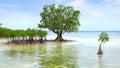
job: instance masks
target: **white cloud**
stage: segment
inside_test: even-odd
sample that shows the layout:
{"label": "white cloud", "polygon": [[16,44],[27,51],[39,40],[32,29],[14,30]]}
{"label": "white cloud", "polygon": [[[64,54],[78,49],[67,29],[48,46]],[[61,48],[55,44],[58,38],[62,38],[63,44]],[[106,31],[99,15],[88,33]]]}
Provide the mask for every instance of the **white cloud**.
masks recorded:
{"label": "white cloud", "polygon": [[69,2],[66,4],[74,7],[74,8],[79,9],[85,9],[87,7],[86,0],[73,0]]}
{"label": "white cloud", "polygon": [[[96,5],[92,5],[86,0],[75,0],[68,2],[68,5],[70,5],[77,9],[79,9],[81,11],[81,15],[90,16],[94,17],[93,16],[96,18],[97,16],[98,18],[103,17],[101,18],[108,16],[110,16],[113,15],[111,16],[115,15],[119,15],[120,13],[120,0],[104,0],[100,3],[102,4]],[[116,7],[113,7],[113,5],[116,5]],[[109,4],[112,4],[112,7],[110,7],[111,5]],[[110,5],[109,7],[107,6]]]}
{"label": "white cloud", "polygon": [[[89,4],[91,3],[87,0],[73,0],[69,2],[68,1],[68,5],[75,6],[73,7],[81,11],[80,19],[81,25],[81,26],[83,29],[84,30],[91,30],[89,29],[93,30],[97,30],[95,29],[102,30],[116,30],[116,27],[117,29],[119,25],[120,26],[118,23],[120,22],[119,20],[120,16],[119,18],[120,14],[120,0],[102,0],[104,1],[100,0],[102,1],[98,4]],[[118,25],[115,25],[116,22]],[[100,27],[103,26],[105,27]]]}
{"label": "white cloud", "polygon": [[100,17],[104,16],[106,13],[103,11],[92,11],[91,14],[91,16]]}
{"label": "white cloud", "polygon": [[[0,1],[0,16],[1,14],[0,19],[2,24],[3,22],[3,26],[6,27],[14,29],[21,29],[21,28],[25,29],[29,27],[33,28],[37,28],[37,22],[38,24],[40,19],[38,18],[40,17],[39,14],[36,13],[36,14],[31,13],[31,14],[20,11],[15,10],[14,8],[17,8],[22,7],[20,5],[16,4],[11,4],[1,3]],[[9,9],[12,8],[14,9]]]}
{"label": "white cloud", "polygon": [[4,16],[4,14],[8,14],[6,13],[10,12],[10,8],[20,7],[19,6],[18,4],[8,4],[0,2],[0,14],[1,16],[0,17]]}
{"label": "white cloud", "polygon": [[[85,29],[94,29],[98,27],[100,28],[98,29],[102,29],[102,27],[101,26],[105,26],[107,30],[108,29],[111,28],[111,30],[114,27],[118,28],[116,27],[120,26],[117,22],[120,22],[119,20],[120,16],[120,0],[100,0],[102,1],[98,4],[90,4],[89,0],[68,0],[70,1],[66,0],[54,0],[57,5],[61,4],[66,5],[72,6],[76,9],[81,11],[80,19],[81,23],[81,27]],[[13,4],[6,4],[0,3],[0,8],[0,14],[2,14],[3,18],[2,16],[2,21],[3,23],[4,21],[3,26],[5,22],[6,26],[10,25],[9,26],[9,27],[18,28],[36,27],[37,27],[37,23],[39,23],[40,19],[40,18],[39,14],[29,13],[25,13],[21,11],[22,12],[17,11],[14,9],[15,10],[9,9],[7,9],[1,8],[2,7],[12,8],[17,7],[22,7],[19,5],[15,4],[11,5]],[[110,26],[107,28],[107,27],[109,24]],[[118,25],[116,25],[115,24],[116,21],[116,24],[118,24]],[[43,7],[42,5],[41,9]],[[36,7],[38,7],[37,5]],[[98,25],[102,25],[100,26]],[[15,25],[17,26],[14,26]]]}
{"label": "white cloud", "polygon": [[3,16],[1,21],[3,24],[3,26],[14,29],[19,29],[24,28],[25,29],[29,27],[32,28],[37,28],[37,24],[39,23],[40,19],[38,14],[28,14],[26,13],[18,12],[12,11],[14,12],[10,12],[3,15],[5,16]]}
{"label": "white cloud", "polygon": [[17,4],[7,4],[0,2],[0,7],[5,7],[3,8],[8,7],[6,8],[15,7],[19,7],[19,5]]}
{"label": "white cloud", "polygon": [[116,6],[120,6],[120,0],[103,0],[103,4],[104,3],[106,7]]}
{"label": "white cloud", "polygon": [[54,0],[58,3],[61,3],[65,0]]}

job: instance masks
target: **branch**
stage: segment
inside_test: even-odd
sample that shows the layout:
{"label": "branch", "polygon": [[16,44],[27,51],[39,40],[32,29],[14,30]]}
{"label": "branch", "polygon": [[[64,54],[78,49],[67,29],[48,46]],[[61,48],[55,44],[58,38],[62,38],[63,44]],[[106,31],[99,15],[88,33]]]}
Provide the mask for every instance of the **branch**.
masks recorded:
{"label": "branch", "polygon": [[52,30],[53,32],[57,34],[58,32],[59,31]]}
{"label": "branch", "polygon": [[65,29],[68,24],[73,22],[71,20],[69,23],[68,21],[62,29]]}

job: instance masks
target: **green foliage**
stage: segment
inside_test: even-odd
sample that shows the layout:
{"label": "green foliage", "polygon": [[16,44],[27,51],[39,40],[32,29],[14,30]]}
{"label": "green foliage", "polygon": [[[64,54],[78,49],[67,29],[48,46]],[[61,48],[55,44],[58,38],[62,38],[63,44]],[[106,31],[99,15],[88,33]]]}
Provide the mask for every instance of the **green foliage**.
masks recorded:
{"label": "green foliage", "polygon": [[43,11],[40,13],[41,17],[41,22],[38,27],[43,28],[47,28],[52,31],[56,33],[57,32],[62,31],[62,33],[67,32],[71,32],[78,31],[78,26],[80,26],[79,19],[79,17],[80,11],[72,9],[74,8],[70,6],[66,6],[60,5],[57,7],[53,4],[52,5],[48,5],[44,6]]}
{"label": "green foliage", "polygon": [[19,35],[17,36],[22,37],[26,37],[27,36],[27,32],[24,30],[18,30]]}
{"label": "green foliage", "polygon": [[46,37],[47,36],[47,32],[42,30],[38,30],[37,32],[37,30],[28,28],[27,30],[14,30],[6,28],[4,28],[0,27],[0,37],[4,38],[8,38],[21,37],[27,37],[25,36],[33,37],[38,36],[42,37]]}
{"label": "green foliage", "polygon": [[42,37],[46,37],[48,33],[47,32],[42,30],[38,30],[37,32],[37,36]]}
{"label": "green foliage", "polygon": [[3,37],[4,33],[2,32],[4,32],[4,28],[0,28],[0,37]]}
{"label": "green foliage", "polygon": [[2,28],[1,26],[0,31],[0,37],[6,37],[7,38],[11,36],[11,34],[12,30],[7,28]]}
{"label": "green foliage", "polygon": [[101,41],[105,43],[105,42],[109,41],[109,36],[106,32],[102,32],[99,36],[98,42],[99,41]]}
{"label": "green foliage", "polygon": [[37,33],[35,29],[31,29],[29,27],[26,31],[27,35],[31,37],[33,37],[37,35]]}

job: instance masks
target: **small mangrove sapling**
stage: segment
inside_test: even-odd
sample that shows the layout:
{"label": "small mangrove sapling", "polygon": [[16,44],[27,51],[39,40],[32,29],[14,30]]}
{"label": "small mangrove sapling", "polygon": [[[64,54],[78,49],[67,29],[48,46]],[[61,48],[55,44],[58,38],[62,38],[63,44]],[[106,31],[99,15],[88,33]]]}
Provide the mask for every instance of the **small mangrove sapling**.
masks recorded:
{"label": "small mangrove sapling", "polygon": [[98,41],[100,41],[99,49],[97,53],[98,54],[103,54],[102,49],[101,48],[102,44],[108,41],[109,41],[109,35],[105,32],[101,32],[101,35],[100,33]]}

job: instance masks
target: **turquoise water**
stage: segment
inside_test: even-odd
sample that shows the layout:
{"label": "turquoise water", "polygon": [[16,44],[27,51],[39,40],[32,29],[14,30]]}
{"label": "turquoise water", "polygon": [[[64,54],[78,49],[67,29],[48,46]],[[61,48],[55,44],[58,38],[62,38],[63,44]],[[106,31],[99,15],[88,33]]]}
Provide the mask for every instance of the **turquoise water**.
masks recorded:
{"label": "turquoise water", "polygon": [[[75,33],[71,33],[67,34],[67,33],[62,36],[66,39],[68,39],[77,40],[74,42],[61,42],[63,43],[57,42],[48,42],[43,44],[27,45],[8,45],[1,43],[4,42],[6,41],[4,39],[0,40],[0,68],[120,68],[120,32],[106,32],[108,33],[110,37],[110,41],[106,43],[102,46],[102,49],[104,53],[102,56],[100,56],[96,54],[97,52],[99,43],[97,39],[98,39],[100,32],[79,32]],[[57,36],[56,35],[52,33],[51,32],[47,38],[49,39],[53,39]]]}

